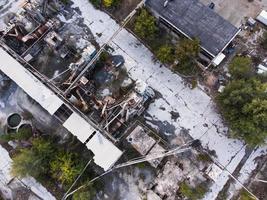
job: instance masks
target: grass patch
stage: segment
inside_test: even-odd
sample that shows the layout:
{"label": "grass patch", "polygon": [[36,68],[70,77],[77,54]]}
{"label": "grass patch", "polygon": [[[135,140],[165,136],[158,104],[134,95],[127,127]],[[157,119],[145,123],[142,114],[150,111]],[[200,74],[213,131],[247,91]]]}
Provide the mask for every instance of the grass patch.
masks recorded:
{"label": "grass patch", "polygon": [[197,155],[197,160],[205,162],[211,162],[212,161],[209,155],[205,153],[202,153]]}
{"label": "grass patch", "polygon": [[9,141],[16,140],[26,140],[30,139],[30,138],[32,135],[32,131],[28,129],[22,129],[16,133],[15,131],[15,133],[11,133],[0,135],[0,140],[7,142]]}
{"label": "grass patch", "polygon": [[240,193],[240,200],[254,200],[256,199],[252,197],[247,191],[243,189]]}
{"label": "grass patch", "polygon": [[186,183],[184,182],[180,184],[180,188],[179,190],[181,194],[185,197],[189,198],[191,200],[195,200],[202,199],[207,191],[206,187],[205,187],[202,185],[198,185],[197,187],[193,188]]}

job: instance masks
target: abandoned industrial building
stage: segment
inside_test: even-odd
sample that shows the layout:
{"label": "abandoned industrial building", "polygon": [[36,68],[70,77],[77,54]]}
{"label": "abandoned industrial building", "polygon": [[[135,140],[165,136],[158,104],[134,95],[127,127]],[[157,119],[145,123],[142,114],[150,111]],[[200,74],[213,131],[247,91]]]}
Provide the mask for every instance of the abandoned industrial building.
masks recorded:
{"label": "abandoned industrial building", "polygon": [[[59,121],[62,126],[72,134],[94,154],[94,162],[104,170],[110,169],[121,156],[122,152],[114,143],[118,141],[124,131],[127,127],[127,122],[135,116],[140,115],[145,109],[145,105],[154,94],[152,89],[142,82],[134,80],[127,76],[122,67],[125,59],[119,55],[109,55],[109,53],[105,52],[108,58],[100,63],[94,62],[87,71],[82,72],[94,57],[97,51],[97,45],[75,34],[76,29],[80,26],[75,27],[75,23],[67,24],[60,20],[63,16],[58,13],[62,5],[58,2],[53,2],[45,7],[37,1],[31,3],[25,3],[18,12],[7,17],[8,24],[1,32],[1,40],[0,57],[5,60],[0,65],[0,70],[12,80],[53,117]],[[80,32],[88,38],[88,30],[83,30]],[[81,74],[81,78],[76,78]],[[78,79],[77,82],[72,81]]]}
{"label": "abandoned industrial building", "polygon": [[174,32],[180,35],[190,38],[198,38],[200,41],[201,47],[204,52],[208,56],[213,59],[217,56],[221,57],[220,53],[225,49],[236,36],[240,30],[234,26],[212,10],[212,9],[204,5],[197,0],[171,0],[167,1],[157,0],[146,0],[146,6],[159,20],[159,22],[166,26]]}

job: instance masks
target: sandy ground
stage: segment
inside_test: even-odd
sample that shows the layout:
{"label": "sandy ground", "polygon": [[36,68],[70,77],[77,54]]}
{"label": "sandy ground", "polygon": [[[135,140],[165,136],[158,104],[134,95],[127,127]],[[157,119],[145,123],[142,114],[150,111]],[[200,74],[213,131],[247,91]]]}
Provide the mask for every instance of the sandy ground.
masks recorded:
{"label": "sandy ground", "polygon": [[251,17],[255,18],[261,11],[262,9],[266,9],[267,7],[267,0],[253,0],[252,2],[248,2],[248,0],[199,0],[206,5],[208,5],[212,2],[215,3],[215,8],[214,10],[224,18],[229,21],[234,25],[237,27],[240,27],[241,23],[244,22],[245,17]]}

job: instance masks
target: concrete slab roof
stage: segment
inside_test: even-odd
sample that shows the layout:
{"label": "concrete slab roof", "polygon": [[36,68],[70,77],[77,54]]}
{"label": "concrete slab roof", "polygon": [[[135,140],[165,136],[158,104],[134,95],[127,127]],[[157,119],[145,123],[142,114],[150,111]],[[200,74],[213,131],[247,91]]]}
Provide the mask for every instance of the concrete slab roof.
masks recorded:
{"label": "concrete slab roof", "polygon": [[52,115],[56,112],[56,111],[63,103],[63,101],[54,93],[48,88],[32,74],[26,69],[16,60],[14,58],[1,48],[0,49],[0,58],[2,58],[2,60],[0,64],[0,70],[3,72],[10,78],[21,88],[33,99]]}
{"label": "concrete slab roof", "polygon": [[134,128],[132,132],[131,132],[127,138],[127,141],[142,155],[146,155],[156,143],[156,140],[149,136],[147,132],[144,129],[144,128],[139,125],[138,126]]}
{"label": "concrete slab roof", "polygon": [[100,166],[106,171],[112,167],[118,160],[121,156],[123,152],[119,149],[111,142],[98,132],[89,140],[89,141],[86,145],[88,149],[90,149],[94,154],[94,162],[98,165]]}
{"label": "concrete slab roof", "polygon": [[212,56],[214,57],[222,51],[225,47],[236,35],[240,31],[236,27],[216,13],[214,11],[197,0],[169,0],[167,6],[164,6],[165,0],[146,0],[146,6],[159,15],[163,19],[176,29],[187,37],[192,38],[196,37],[196,38],[200,39],[201,47]]}
{"label": "concrete slab roof", "polygon": [[263,9],[259,15],[258,15],[256,19],[265,25],[267,25],[267,12],[264,10]]}
{"label": "concrete slab roof", "polygon": [[97,130],[92,126],[84,119],[79,115],[76,113],[72,113],[70,117],[63,123],[63,126],[74,135],[83,143]]}

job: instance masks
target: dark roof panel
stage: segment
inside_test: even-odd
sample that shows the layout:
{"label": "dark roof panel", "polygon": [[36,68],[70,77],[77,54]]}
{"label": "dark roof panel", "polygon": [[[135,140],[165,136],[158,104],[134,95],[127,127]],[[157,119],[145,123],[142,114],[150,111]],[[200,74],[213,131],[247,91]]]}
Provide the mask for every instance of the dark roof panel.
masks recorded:
{"label": "dark roof panel", "polygon": [[208,7],[201,3],[197,0],[170,0],[165,8],[164,5],[165,0],[146,0],[146,6],[159,14],[163,18],[172,24],[178,29],[184,33],[191,38],[196,37],[200,39],[202,48],[215,56],[219,53],[236,34],[239,30],[229,22],[224,19]]}

